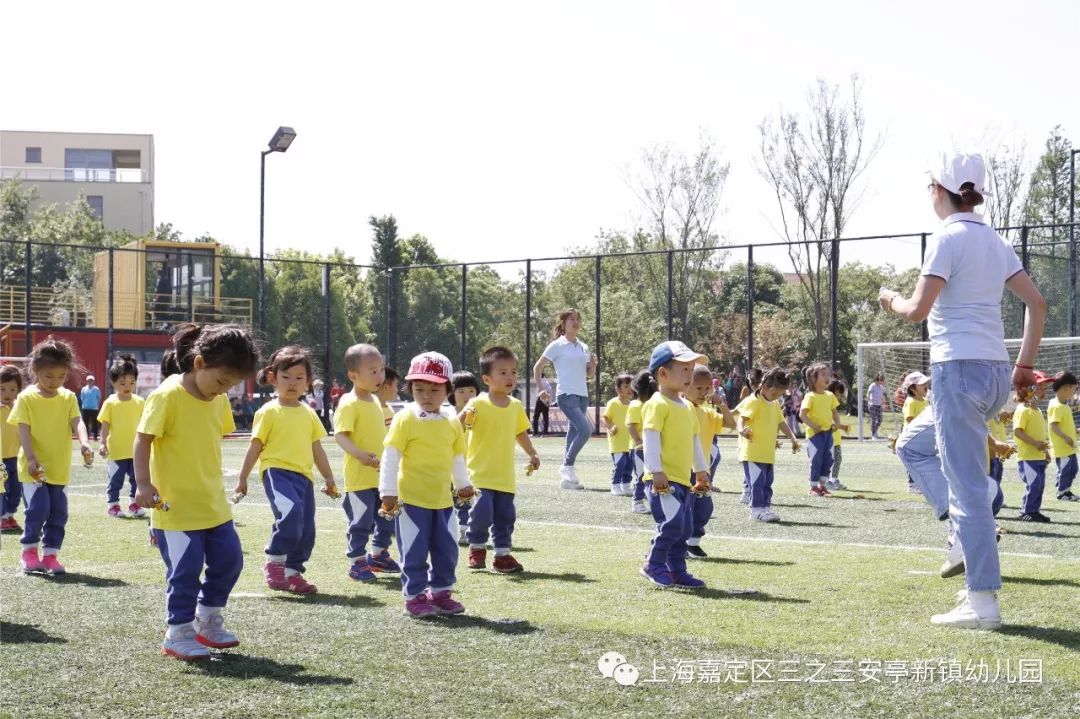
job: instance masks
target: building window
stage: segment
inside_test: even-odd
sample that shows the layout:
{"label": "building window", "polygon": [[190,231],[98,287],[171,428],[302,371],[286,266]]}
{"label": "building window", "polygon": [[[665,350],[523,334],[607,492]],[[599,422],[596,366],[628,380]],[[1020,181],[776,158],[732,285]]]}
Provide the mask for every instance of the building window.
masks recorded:
{"label": "building window", "polygon": [[94,216],[98,219],[103,221],[103,196],[88,195],[86,200]]}
{"label": "building window", "polygon": [[41,147],[25,147],[25,163],[32,163],[41,164]]}

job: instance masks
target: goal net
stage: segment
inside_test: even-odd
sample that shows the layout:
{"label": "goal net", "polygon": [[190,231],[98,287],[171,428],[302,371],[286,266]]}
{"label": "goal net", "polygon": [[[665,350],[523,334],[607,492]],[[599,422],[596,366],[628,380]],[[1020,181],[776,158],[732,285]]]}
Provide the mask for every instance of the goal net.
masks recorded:
{"label": "goal net", "polygon": [[[856,388],[858,401],[858,440],[871,437],[871,420],[866,395],[868,387],[879,376],[884,376],[885,404],[878,437],[897,436],[902,423],[901,406],[904,398],[896,396],[903,378],[912,371],[919,371],[929,376],[930,372],[929,362],[930,342],[886,342],[882,343],[859,343],[856,349]],[[1080,373],[1080,337],[1043,338],[1035,364],[1036,368],[1052,375],[1064,370]],[[1011,359],[1015,361],[1021,342],[1018,338],[1004,341]]]}

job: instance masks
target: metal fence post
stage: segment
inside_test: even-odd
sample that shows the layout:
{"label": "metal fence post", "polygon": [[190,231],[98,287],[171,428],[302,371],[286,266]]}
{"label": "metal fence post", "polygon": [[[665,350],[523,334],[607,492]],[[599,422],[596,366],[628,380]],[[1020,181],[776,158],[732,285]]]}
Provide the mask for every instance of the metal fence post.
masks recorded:
{"label": "metal fence post", "polygon": [[838,344],[839,340],[838,323],[838,310],[839,298],[838,294],[839,256],[839,238],[834,238],[831,242],[832,247],[830,269],[830,363],[834,372],[839,366]]}
{"label": "metal fence post", "polygon": [[330,396],[332,367],[331,338],[331,264],[324,264],[322,276],[322,290],[324,302],[324,340],[323,397],[323,421],[328,423],[330,415],[330,406],[332,401]]}
{"label": "metal fence post", "polygon": [[31,317],[32,291],[32,282],[31,278],[32,268],[32,246],[31,241],[27,240],[25,244],[25,265],[24,288],[25,296],[24,329],[25,349],[27,356],[31,352],[33,345]]}
{"label": "metal fence post", "polygon": [[525,282],[525,365],[527,378],[525,383],[524,404],[527,413],[531,412],[530,403],[532,383],[532,316],[532,259],[526,259]]}
{"label": "metal fence post", "polygon": [[460,311],[461,315],[460,322],[460,356],[459,369],[464,370],[466,366],[467,346],[467,297],[468,265],[463,263],[461,266],[461,307]]}
{"label": "metal fence post", "polygon": [[595,351],[598,360],[594,372],[596,405],[594,409],[594,426],[597,433],[601,432],[601,411],[602,393],[600,363],[602,337],[601,336],[601,272],[602,258],[598,254],[595,258]]}
{"label": "metal fence post", "polygon": [[863,439],[864,408],[863,393],[864,378],[863,365],[863,348],[861,344],[856,345],[856,390],[855,397],[857,401],[858,433],[857,440],[862,441]]}
{"label": "metal fence post", "polygon": [[392,333],[393,331],[392,308],[392,297],[393,269],[388,267],[385,271],[385,312],[386,316],[385,323],[386,328],[385,335],[385,339],[386,347],[384,351],[386,358],[386,363],[392,366],[394,357]]}
{"label": "metal fence post", "polygon": [[[1029,234],[1029,229],[1026,225],[1021,228],[1021,259],[1024,270],[1030,274],[1029,265],[1028,240]],[[1021,314],[1020,323],[1021,337],[1023,334],[1026,321],[1026,311],[1022,309]]]}
{"label": "metal fence post", "polygon": [[[928,237],[927,233],[922,233],[921,236],[920,267],[922,267],[925,262],[925,257]],[[920,324],[920,332],[921,340],[924,342],[928,341],[928,327],[927,320],[923,320]]]}
{"label": "metal fence post", "polygon": [[188,251],[187,256],[187,299],[189,307],[188,310],[191,322],[196,323],[195,313],[193,287],[194,283],[194,257],[192,253]]}
{"label": "metal fence post", "polygon": [[[1078,261],[1076,239],[1075,212],[1076,206],[1076,156],[1080,150],[1070,149],[1070,172],[1069,243],[1069,335],[1075,337],[1078,330],[1077,306],[1077,265]],[[1075,369],[1075,359],[1072,365]]]}
{"label": "metal fence post", "polygon": [[674,254],[673,250],[667,250],[667,339],[672,339],[674,334],[673,321],[673,316],[674,272]]}
{"label": "metal fence post", "polygon": [[[112,363],[114,351],[114,321],[115,317],[114,312],[115,287],[114,276],[114,248],[108,249],[108,322],[107,345],[107,372]],[[111,383],[102,382],[106,387],[107,394],[111,387]]]}
{"label": "metal fence post", "polygon": [[754,270],[753,247],[748,245],[747,250],[747,360],[746,366],[748,371],[753,368],[754,362],[754,294],[755,290],[754,275]]}

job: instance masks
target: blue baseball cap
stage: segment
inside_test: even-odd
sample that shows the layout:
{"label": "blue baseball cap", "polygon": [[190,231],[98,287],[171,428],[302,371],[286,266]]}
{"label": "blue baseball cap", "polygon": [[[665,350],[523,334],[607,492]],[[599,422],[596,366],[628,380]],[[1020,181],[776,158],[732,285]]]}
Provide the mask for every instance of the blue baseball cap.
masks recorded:
{"label": "blue baseball cap", "polygon": [[658,368],[674,360],[685,362],[706,360],[707,356],[693,351],[682,342],[678,341],[666,341],[656,346],[652,353],[649,365],[649,372],[655,374]]}

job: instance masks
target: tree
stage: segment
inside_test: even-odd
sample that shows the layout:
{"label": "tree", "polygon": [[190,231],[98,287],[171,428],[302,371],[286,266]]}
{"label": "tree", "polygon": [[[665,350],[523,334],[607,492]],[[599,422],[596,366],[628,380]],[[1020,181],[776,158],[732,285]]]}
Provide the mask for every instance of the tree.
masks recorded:
{"label": "tree", "polygon": [[1045,144],[1045,148],[1030,177],[1027,199],[1024,208],[1024,220],[1026,224],[1056,224],[1068,221],[1068,212],[1070,197],[1070,157],[1072,145],[1069,139],[1065,137],[1063,128],[1059,125],[1053,128]]}
{"label": "tree", "polygon": [[[745,314],[748,309],[747,300],[747,268],[745,263],[735,263],[718,274],[714,284],[715,300],[718,312],[728,314]],[[782,273],[773,265],[766,263],[755,263],[753,276],[754,280],[754,300],[755,314],[773,312],[781,306],[784,279]]]}
{"label": "tree", "polygon": [[[370,216],[369,225],[373,231],[372,254],[371,262],[372,266],[371,299],[375,315],[380,318],[394,320],[393,315],[401,294],[399,289],[394,289],[393,294],[387,303],[387,287],[388,269],[403,264],[396,220],[392,214],[380,217]],[[386,347],[390,342],[390,338],[386,336],[381,323],[374,329],[380,346],[386,352]]]}
{"label": "tree", "polygon": [[994,150],[986,153],[987,167],[990,193],[986,200],[986,215],[992,226],[1002,228],[1011,226],[1020,218],[1025,202],[1023,187],[1025,177],[1024,168],[1026,148],[1022,145],[1018,148],[1001,145]]}
{"label": "tree", "polygon": [[788,252],[803,291],[801,300],[810,308],[813,343],[810,352],[817,357],[823,356],[827,345],[828,268],[833,259],[832,246],[828,241],[841,236],[854,211],[856,184],[875,157],[882,144],[881,136],[868,137],[861,95],[862,84],[856,75],[851,77],[848,96],[841,97],[839,87],[820,79],[807,95],[807,113],[803,116],[782,111],[774,118],[766,118],[760,125],[761,174],[769,183],[774,193],[779,214],[780,234],[788,243]]}

